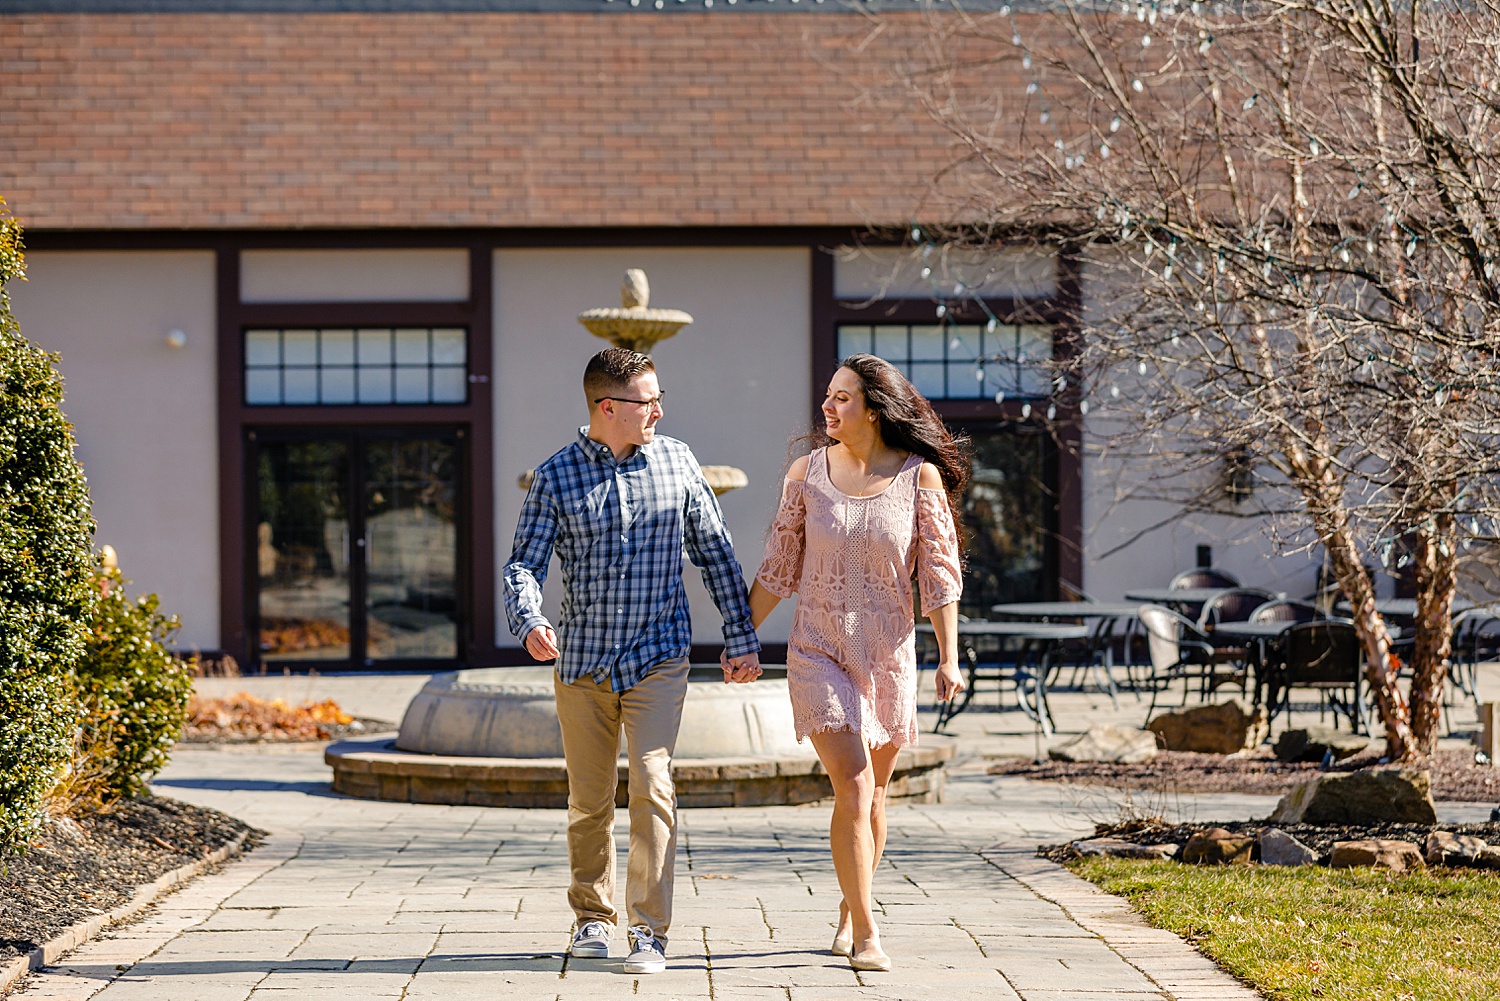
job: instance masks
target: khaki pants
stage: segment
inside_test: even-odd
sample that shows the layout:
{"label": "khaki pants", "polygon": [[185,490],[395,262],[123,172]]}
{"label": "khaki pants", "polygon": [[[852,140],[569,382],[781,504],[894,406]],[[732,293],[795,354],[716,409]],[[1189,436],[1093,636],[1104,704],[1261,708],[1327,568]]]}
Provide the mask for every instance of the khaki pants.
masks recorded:
{"label": "khaki pants", "polygon": [[628,924],[647,926],[664,942],[670,925],[676,845],[676,798],[670,768],[686,693],[689,664],[686,659],[658,664],[634,687],[618,694],[586,677],[570,685],[553,675],[569,785],[568,842],[572,879],[567,898],[580,923],[594,920],[618,924],[613,898],[615,886],[615,844],[613,834],[620,730],[624,730],[627,748],[630,825],[626,893]]}

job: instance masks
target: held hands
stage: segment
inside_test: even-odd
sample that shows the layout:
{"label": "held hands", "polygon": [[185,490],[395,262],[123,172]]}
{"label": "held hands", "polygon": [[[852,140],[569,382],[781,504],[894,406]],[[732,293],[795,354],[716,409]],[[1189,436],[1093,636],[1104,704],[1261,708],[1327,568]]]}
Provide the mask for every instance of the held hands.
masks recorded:
{"label": "held hands", "polygon": [[735,683],[740,684],[753,682],[760,677],[762,671],[759,665],[758,653],[751,653],[729,659],[727,652],[721,652],[721,667],[723,671],[725,683]]}
{"label": "held hands", "polygon": [[939,663],[935,676],[936,696],[938,702],[948,702],[965,689],[966,683],[962,677],[955,663],[949,662]]}
{"label": "held hands", "polygon": [[554,631],[550,626],[542,625],[533,628],[525,637],[524,645],[529,654],[538,661],[547,661],[555,659],[559,656],[559,651],[556,645],[556,636]]}

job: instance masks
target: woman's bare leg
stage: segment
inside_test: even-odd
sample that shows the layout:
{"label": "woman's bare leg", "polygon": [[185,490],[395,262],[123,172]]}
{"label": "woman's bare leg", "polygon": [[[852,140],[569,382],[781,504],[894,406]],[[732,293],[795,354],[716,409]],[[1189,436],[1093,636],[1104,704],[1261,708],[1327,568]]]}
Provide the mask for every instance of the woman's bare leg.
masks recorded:
{"label": "woman's bare leg", "polygon": [[[896,759],[899,749],[893,743],[869,750],[874,782],[874,794],[872,798],[870,815],[873,850],[871,869],[872,881],[883,855],[887,830],[885,808],[887,788],[894,772]],[[841,901],[839,919],[835,935],[836,939],[850,940],[852,935],[850,912],[846,901]]]}
{"label": "woman's bare leg", "polygon": [[834,806],[830,826],[830,845],[840,889],[849,908],[854,957],[863,959],[883,957],[872,911],[871,889],[874,855],[874,841],[871,820],[875,783],[870,755],[861,734],[839,731],[812,734],[812,741],[834,790]]}

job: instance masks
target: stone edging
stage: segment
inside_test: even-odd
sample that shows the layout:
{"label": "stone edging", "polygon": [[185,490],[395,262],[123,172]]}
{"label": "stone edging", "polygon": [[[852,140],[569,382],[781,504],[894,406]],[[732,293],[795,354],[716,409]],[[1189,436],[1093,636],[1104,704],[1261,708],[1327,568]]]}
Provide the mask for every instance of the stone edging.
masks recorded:
{"label": "stone edging", "polygon": [[147,907],[171,890],[240,852],[250,833],[247,829],[229,843],[202,858],[169,871],[148,884],[138,887],[129,900],[105,913],[77,922],[52,939],[35,948],[25,955],[13,958],[0,967],[0,993],[4,992],[25,976],[35,971],[55,964],[61,957],[89,941],[109,926],[124,921]]}
{"label": "stone edging", "polygon": [[[398,750],[389,737],[345,740],[327,747],[323,759],[333,769],[333,791],[360,798],[444,804],[534,808],[564,808],[567,803],[566,767],[563,758],[486,758],[426,754]],[[833,790],[816,755],[721,758],[676,758],[671,765],[679,806],[689,808],[804,804],[830,797]],[[944,765],[955,755],[953,742],[935,739],[926,744],[901,749],[888,797],[909,802],[939,802],[941,797]],[[628,767],[620,761],[618,805],[624,806]]]}
{"label": "stone edging", "polygon": [[1227,972],[1175,934],[1152,926],[1122,898],[1106,893],[1053,861],[1019,850],[992,850],[981,853],[992,864],[1040,897],[1059,906],[1078,926],[1102,939],[1108,947],[1153,982],[1173,1001],[1262,1001],[1264,996]]}

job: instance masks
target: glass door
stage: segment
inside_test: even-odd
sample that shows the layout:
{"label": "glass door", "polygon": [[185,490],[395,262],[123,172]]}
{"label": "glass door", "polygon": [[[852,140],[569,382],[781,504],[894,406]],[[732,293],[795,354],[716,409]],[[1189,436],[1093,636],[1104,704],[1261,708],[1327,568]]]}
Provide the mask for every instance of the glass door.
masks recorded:
{"label": "glass door", "polygon": [[963,515],[968,538],[967,565],[960,611],[971,616],[988,618],[993,603],[1046,600],[1051,592],[1055,514],[1055,495],[1048,487],[1048,436],[1034,428],[1007,422],[961,424],[971,437],[973,452],[971,478],[964,500]]}
{"label": "glass door", "polygon": [[311,661],[346,667],[392,667],[457,661],[462,656],[460,587],[462,434],[458,431],[363,429],[356,431],[259,431],[251,439],[255,492],[250,512],[255,579],[250,610],[258,660],[263,664]]}

